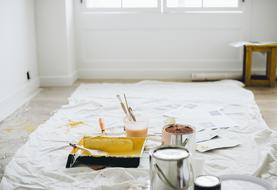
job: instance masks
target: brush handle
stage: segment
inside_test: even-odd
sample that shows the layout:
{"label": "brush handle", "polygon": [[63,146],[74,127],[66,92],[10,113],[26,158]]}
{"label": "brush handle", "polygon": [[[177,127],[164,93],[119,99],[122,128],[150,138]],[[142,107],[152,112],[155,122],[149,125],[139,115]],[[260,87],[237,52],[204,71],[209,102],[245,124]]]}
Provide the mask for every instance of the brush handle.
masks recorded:
{"label": "brush handle", "polygon": [[129,114],[127,112],[127,110],[124,104],[122,103],[124,102],[121,102],[121,106],[125,114]]}
{"label": "brush handle", "polygon": [[103,118],[99,118],[98,122],[99,120],[99,126],[101,130],[101,133],[104,134],[105,132],[105,126]]}
{"label": "brush handle", "polygon": [[135,116],[131,107],[129,107],[128,110],[130,115],[134,122],[135,121],[136,123],[136,119]]}
{"label": "brush handle", "polygon": [[125,103],[127,108],[129,109],[129,107],[126,95],[124,94]]}
{"label": "brush handle", "polygon": [[120,95],[116,95],[116,97],[117,97],[124,112],[128,117],[128,111],[122,100]]}
{"label": "brush handle", "polygon": [[130,116],[132,120],[135,121],[136,121],[136,119],[132,111],[132,109],[133,108],[129,107],[126,95],[124,93],[125,104],[127,108],[127,113],[128,111],[127,115],[129,118]]}
{"label": "brush handle", "polygon": [[104,151],[98,150],[89,149],[82,146],[80,146],[76,144],[69,143],[69,145],[73,147],[73,148],[77,148],[77,149],[89,152],[91,155],[106,155],[108,154]]}
{"label": "brush handle", "polygon": [[69,145],[73,147],[74,148],[76,148],[80,150],[86,151],[90,153],[91,153],[91,150],[88,149],[83,147],[76,144],[69,143]]}

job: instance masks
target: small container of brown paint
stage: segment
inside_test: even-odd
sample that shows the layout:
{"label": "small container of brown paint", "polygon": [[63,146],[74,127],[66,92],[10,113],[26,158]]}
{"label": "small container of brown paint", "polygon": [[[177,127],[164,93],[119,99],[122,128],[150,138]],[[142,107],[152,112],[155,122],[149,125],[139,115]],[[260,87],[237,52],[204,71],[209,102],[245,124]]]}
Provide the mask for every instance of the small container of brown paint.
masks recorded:
{"label": "small container of brown paint", "polygon": [[194,153],[195,151],[195,130],[191,125],[181,124],[171,124],[164,126],[162,134],[162,144],[165,145],[173,145],[182,146],[188,149],[190,153]]}

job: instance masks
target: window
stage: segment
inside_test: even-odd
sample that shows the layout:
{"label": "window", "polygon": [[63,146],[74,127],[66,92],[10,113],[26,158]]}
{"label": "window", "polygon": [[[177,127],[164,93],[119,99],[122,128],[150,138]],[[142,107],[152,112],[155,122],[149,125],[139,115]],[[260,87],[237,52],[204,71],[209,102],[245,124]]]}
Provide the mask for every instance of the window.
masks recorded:
{"label": "window", "polygon": [[89,8],[158,8],[158,0],[86,0],[86,7]]}
{"label": "window", "polygon": [[[110,9],[108,10],[114,9],[118,9],[122,10],[127,9],[131,9],[138,8],[136,9],[149,8],[161,9],[172,8],[238,8],[239,6],[239,1],[241,0],[83,0],[85,3],[85,7],[89,9]],[[163,4],[163,7],[160,7],[160,4]]]}
{"label": "window", "polygon": [[238,0],[166,0],[167,7],[172,8],[176,8],[180,7],[187,8],[235,8],[239,6],[239,4]]}
{"label": "window", "polygon": [[207,7],[207,8],[210,7],[220,7],[225,8],[223,7],[235,8],[239,6],[239,4],[238,0],[203,0],[202,8],[203,6],[204,8]]}

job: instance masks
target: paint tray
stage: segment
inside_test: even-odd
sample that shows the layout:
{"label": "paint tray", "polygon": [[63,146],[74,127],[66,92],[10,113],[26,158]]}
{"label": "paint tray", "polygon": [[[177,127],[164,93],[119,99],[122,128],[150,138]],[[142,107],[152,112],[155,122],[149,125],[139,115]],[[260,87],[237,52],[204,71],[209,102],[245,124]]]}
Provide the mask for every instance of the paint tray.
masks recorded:
{"label": "paint tray", "polygon": [[140,158],[143,152],[145,143],[145,138],[136,138],[138,137],[133,138],[125,137],[109,137],[99,136],[95,137],[89,136],[84,136],[77,145],[79,145],[89,149],[99,150],[104,151],[105,154],[96,154],[94,155],[84,150],[81,150],[77,148],[72,148],[67,160],[66,168],[76,167],[82,165],[94,166],[101,165],[99,166],[118,167],[122,167],[133,168],[138,167],[140,162]]}

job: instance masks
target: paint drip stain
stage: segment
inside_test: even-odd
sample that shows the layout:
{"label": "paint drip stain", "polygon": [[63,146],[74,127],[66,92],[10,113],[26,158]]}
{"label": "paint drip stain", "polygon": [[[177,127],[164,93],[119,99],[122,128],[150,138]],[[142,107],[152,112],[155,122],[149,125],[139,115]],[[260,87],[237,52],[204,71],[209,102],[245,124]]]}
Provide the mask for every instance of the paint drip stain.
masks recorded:
{"label": "paint drip stain", "polygon": [[68,127],[73,128],[80,126],[80,125],[84,125],[85,123],[82,121],[74,121],[70,120],[67,124]]}
{"label": "paint drip stain", "polygon": [[23,127],[23,130],[29,133],[33,132],[34,131],[36,127],[32,125],[27,125]]}

